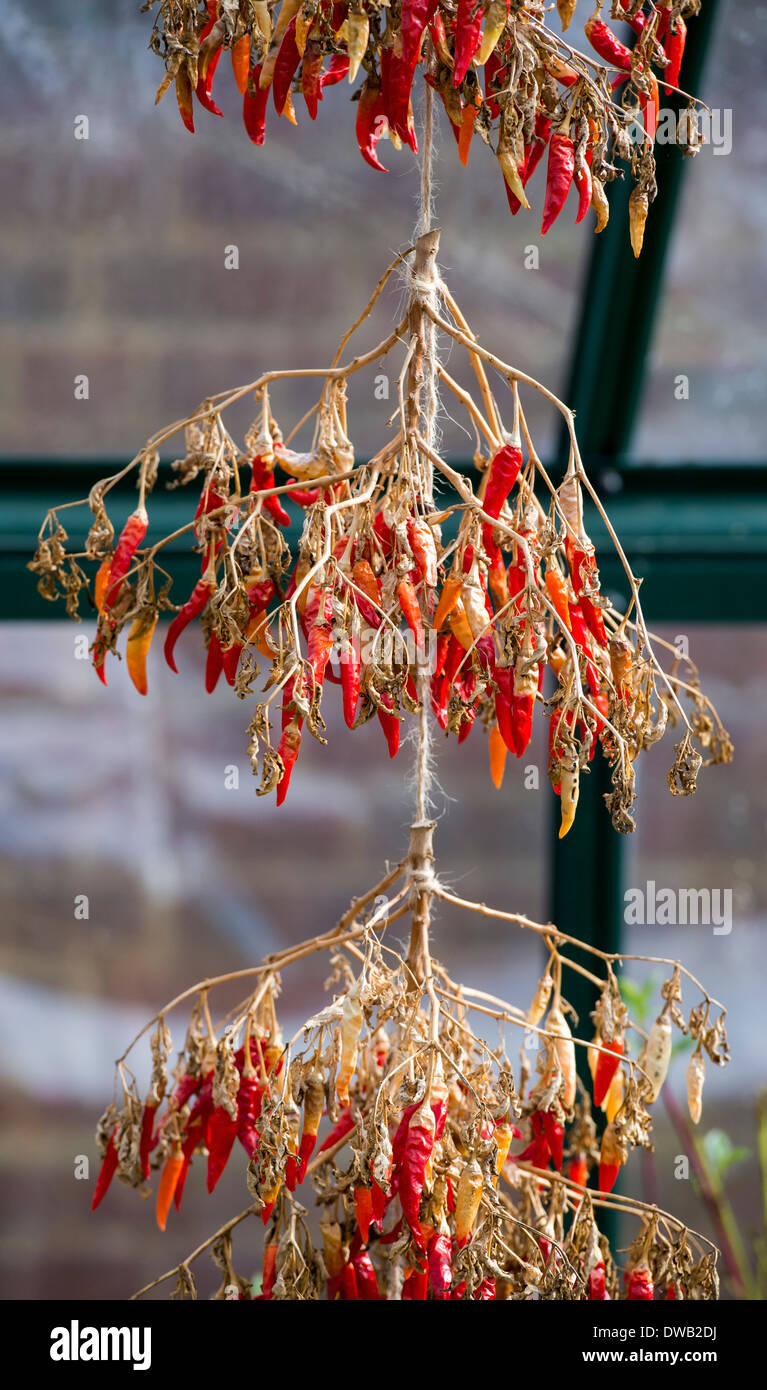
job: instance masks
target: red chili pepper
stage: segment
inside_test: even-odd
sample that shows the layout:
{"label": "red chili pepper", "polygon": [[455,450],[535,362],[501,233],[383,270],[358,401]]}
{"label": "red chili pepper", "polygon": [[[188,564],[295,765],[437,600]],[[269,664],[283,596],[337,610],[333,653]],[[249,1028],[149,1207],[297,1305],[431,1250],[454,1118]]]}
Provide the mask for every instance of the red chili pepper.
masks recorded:
{"label": "red chili pepper", "polygon": [[348,54],[332,54],[327,71],[320,75],[320,100],[325,87],[334,85],[342,81],[348,76],[350,65]]}
{"label": "red chili pepper", "polygon": [[593,1084],[594,1105],[600,1106],[607,1095],[613,1078],[618,1068],[623,1053],[624,1043],[623,1033],[618,1033],[611,1042],[602,1042],[601,1047],[609,1050],[610,1055],[604,1051],[598,1052]]}
{"label": "red chili pepper", "polygon": [[157,1109],[157,1104],[147,1102],[144,1107],[142,1118],[139,1154],[139,1158],[144,1178],[148,1179],[150,1172],[150,1153],[153,1146],[152,1142],[154,1121]]}
{"label": "red chili pepper", "polygon": [[428,1289],[428,1269],[413,1269],[405,1279],[401,1296],[402,1301],[426,1301]]}
{"label": "red chili pepper", "polygon": [[344,1268],[341,1276],[340,1293],[341,1300],[346,1301],[359,1301],[359,1293],[356,1274],[353,1264],[347,1263]]}
{"label": "red chili pepper", "polygon": [[430,1241],[428,1246],[427,1255],[430,1278],[435,1299],[442,1301],[449,1299],[452,1280],[452,1243],[449,1234],[435,1234]]}
{"label": "red chili pepper", "polygon": [[329,589],[319,590],[312,585],[303,618],[307,637],[307,653],[310,666],[314,675],[315,689],[322,688],[327,666],[333,645],[333,638],[331,625],[332,615],[332,596]]}
{"label": "red chili pepper", "polygon": [[174,672],[179,673],[174,658],[174,649],[179,636],[192,621],[203,612],[215,587],[215,581],[212,574],[206,573],[197,583],[190,597],[170,624],[164,645],[164,653],[167,663]]}
{"label": "red chili pepper", "polygon": [[599,585],[599,576],[595,561],[594,548],[585,536],[576,545],[566,541],[566,549],[569,571],[575,593],[578,599],[588,626],[599,644],[603,647],[607,647],[607,637],[601,607],[583,592],[587,587],[598,595]]}
{"label": "red chili pepper", "polygon": [[630,1301],[652,1301],[654,1296],[654,1286],[650,1270],[645,1264],[634,1268],[627,1277],[628,1290],[626,1298]]}
{"label": "red chili pepper", "polygon": [[491,93],[499,91],[502,84],[497,84],[495,80],[498,75],[507,65],[506,59],[499,56],[496,48],[486,60],[484,67],[484,78],[485,100],[493,120],[497,119],[500,114],[500,107],[496,99]]}
{"label": "red chili pepper", "polygon": [[421,42],[424,31],[437,10],[438,0],[403,0],[401,12],[400,33],[401,37],[402,55],[405,62],[415,64],[420,54]]}
{"label": "red chili pepper", "polygon": [[[251,494],[270,489],[275,486],[274,470],[259,454],[252,459],[252,479],[250,487]],[[263,510],[270,515],[281,525],[286,526],[290,524],[290,516],[282,505],[279,496],[267,496],[263,502]]]}
{"label": "red chili pepper", "polygon": [[[211,97],[211,91],[213,79],[222,51],[222,43],[220,39],[216,50],[209,59],[205,70],[199,73],[196,89],[196,95],[201,105],[214,115],[223,116],[223,113]],[[200,34],[200,45],[207,38],[214,26],[217,16],[217,0],[208,0],[208,7],[209,21]]]}
{"label": "red chili pepper", "polygon": [[277,785],[276,796],[276,806],[282,805],[287,794],[293,769],[299,753],[301,744],[301,727],[304,720],[296,715],[288,723],[282,733],[277,752],[282,761],[284,770]]}
{"label": "red chili pepper", "polygon": [[410,108],[410,98],[415,68],[414,62],[405,62],[401,55],[397,55],[392,48],[383,48],[381,52],[380,68],[381,74],[381,90],[385,113],[391,129],[416,153],[418,149]]}
{"label": "red chili pepper", "polygon": [[370,1256],[365,1250],[353,1256],[353,1262],[360,1301],[381,1301],[381,1296],[378,1286],[374,1267]]}
{"label": "red chili pepper", "polygon": [[542,1113],[543,1127],[552,1161],[556,1170],[561,1171],[563,1159],[564,1128],[552,1112],[546,1111]]}
{"label": "red chili pepper", "polygon": [[207,693],[213,693],[223,668],[223,654],[218,637],[215,633],[211,633],[206,659],[205,678],[205,688]]}
{"label": "red chili pepper", "polygon": [[589,1274],[589,1290],[588,1297],[589,1301],[610,1301],[610,1296],[605,1287],[605,1266],[600,1260]]}
{"label": "red chili pepper", "polygon": [[550,141],[552,122],[549,117],[540,114],[536,117],[534,141],[525,168],[523,176],[523,184],[526,185],[537,167]]}
{"label": "red chili pepper", "polygon": [[109,572],[109,577],[104,600],[104,607],[108,608],[113,606],[120,594],[124,580],[137,549],[146,534],[148,527],[148,515],[146,509],[142,506],[132,513],[126,522],[119,538]]}
{"label": "red chili pepper", "polygon": [[350,1108],[345,1108],[341,1113],[338,1120],[318,1150],[318,1154],[332,1148],[354,1129],[355,1125]]}
{"label": "red chili pepper", "polygon": [[385,128],[386,116],[384,103],[380,87],[370,75],[363,85],[358,105],[355,126],[357,142],[363,158],[372,168],[384,172],[389,172],[378,159],[376,151],[377,145]]}
{"label": "red chili pepper", "polygon": [[343,709],[345,722],[349,728],[353,728],[359,699],[361,679],[361,665],[359,645],[355,637],[346,637],[340,657]]}
{"label": "red chili pepper", "polygon": [[371,1189],[366,1186],[355,1186],[353,1200],[356,1221],[362,1241],[365,1245],[368,1243],[370,1226],[373,1220],[373,1202]]}
{"label": "red chili pepper", "polygon": [[502,508],[518,478],[522,465],[522,454],[518,444],[506,443],[498,450],[491,461],[482,505],[485,512],[493,518],[498,518]]}
{"label": "red chili pepper", "polygon": [[563,129],[554,132],[550,140],[546,190],[544,204],[541,234],[545,235],[553,224],[563,207],[572,182],[574,167],[574,146],[571,138]]}
{"label": "red chili pepper", "polygon": [[237,1134],[238,1124],[237,1118],[232,1119],[228,1111],[221,1106],[217,1106],[213,1111],[209,1123],[207,1140],[209,1151],[207,1169],[207,1189],[209,1193],[213,1191],[228,1161]]}
{"label": "red chili pepper", "polygon": [[484,14],[483,5],[477,0],[458,0],[455,27],[454,63],[453,82],[454,87],[459,87],[463,80],[480,43],[482,22]]}
{"label": "red chili pepper", "polygon": [[265,130],[266,112],[269,88],[261,89],[259,85],[261,70],[261,64],[255,64],[250,76],[247,89],[243,97],[243,118],[245,129],[251,141],[258,146],[263,145],[265,138]]}
{"label": "red chili pepper", "polygon": [[118,1166],[118,1153],[115,1141],[117,1133],[116,1126],[109,1139],[105,1153],[101,1163],[91,1203],[91,1211],[95,1211],[105,1196]]}
{"label": "red chili pepper", "polygon": [[284,34],[276,57],[272,82],[274,104],[278,114],[282,115],[294,76],[301,62],[301,56],[296,41],[296,17],[289,22]]}
{"label": "red chili pepper", "polygon": [[277,1244],[269,1244],[265,1246],[262,1279],[261,1293],[258,1297],[265,1301],[271,1301],[276,1280],[276,1258],[278,1250]]}
{"label": "red chili pepper", "polygon": [[499,731],[506,747],[511,752],[516,753],[516,749],[512,726],[513,673],[511,669],[506,667],[496,667],[494,677],[496,688],[494,703],[495,713]]}
{"label": "red chili pepper", "polygon": [[592,182],[590,166],[593,155],[592,150],[587,150],[584,161],[575,165],[573,178],[579,197],[578,209],[575,221],[576,225],[583,220],[590,208],[592,199]]}
{"label": "red chili pepper", "polygon": [[668,1285],[665,1297],[665,1301],[673,1300],[677,1300],[676,1285],[672,1282]]}
{"label": "red chili pepper", "polygon": [[664,51],[669,61],[664,73],[664,90],[667,95],[679,85],[680,70],[686,43],[686,25],[684,20],[681,16],[677,16],[674,28],[668,31],[664,43]]}
{"label": "red chili pepper", "polygon": [[488,1275],[481,1283],[473,1296],[473,1301],[495,1301],[496,1295],[496,1283],[494,1277]]}
{"label": "red chili pepper", "polygon": [[390,758],[394,758],[399,751],[400,735],[400,721],[393,712],[393,703],[392,696],[387,692],[381,692],[381,703],[378,707],[377,712],[378,718],[386,738]]}
{"label": "red chili pepper", "polygon": [[243,1075],[240,1082],[237,1100],[237,1137],[245,1150],[249,1158],[252,1158],[258,1146],[259,1138],[255,1123],[260,1114],[263,1095],[263,1086],[256,1075]]}
{"label": "red chili pepper", "polygon": [[322,98],[322,92],[320,79],[324,54],[319,44],[314,40],[308,40],[305,47],[302,62],[302,93],[311,119],[315,120],[317,115],[318,103]]}
{"label": "red chili pepper", "polygon": [[631,51],[619,41],[607,24],[596,14],[590,17],[585,23],[584,28],[586,36],[597,54],[607,63],[628,72],[631,68]]}
{"label": "red chili pepper", "polygon": [[415,638],[417,649],[422,650],[424,646],[424,633],[421,612],[416,591],[412,582],[407,576],[403,576],[397,587],[397,595],[403,615]]}
{"label": "red chili pepper", "polygon": [[398,1188],[403,1214],[411,1229],[416,1247],[420,1250],[425,1249],[419,1221],[419,1212],[427,1165],[435,1144],[435,1120],[431,1107],[424,1102],[410,1119],[405,1140],[398,1180]]}

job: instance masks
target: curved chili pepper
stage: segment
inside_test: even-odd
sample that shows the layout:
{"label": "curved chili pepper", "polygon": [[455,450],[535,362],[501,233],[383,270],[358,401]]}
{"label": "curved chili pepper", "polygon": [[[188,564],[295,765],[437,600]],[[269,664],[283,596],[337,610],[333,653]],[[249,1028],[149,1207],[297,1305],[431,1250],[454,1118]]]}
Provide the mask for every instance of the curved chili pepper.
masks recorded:
{"label": "curved chili pepper", "polygon": [[359,1301],[359,1293],[355,1269],[353,1264],[347,1263],[342,1271],[340,1285],[340,1296],[343,1301]]}
{"label": "curved chili pepper", "polygon": [[292,18],[287,27],[276,57],[272,82],[274,104],[278,114],[282,115],[289,94],[292,81],[301,61],[301,55],[296,40],[296,19]]}
{"label": "curved chili pepper", "polygon": [[566,583],[560,571],[554,566],[550,566],[546,571],[545,580],[545,586],[555,612],[569,632],[571,629],[571,621],[569,601]]}
{"label": "curved chili pepper", "polygon": [[156,1218],[159,1229],[165,1232],[167,1217],[181,1173],[184,1166],[184,1159],[180,1145],[176,1145],[174,1149],[168,1157],[163,1168],[158,1189],[156,1204]]}
{"label": "curved chili pepper", "polygon": [[358,643],[354,637],[346,637],[340,657],[343,710],[345,723],[350,729],[354,727],[361,683],[361,663]]}
{"label": "curved chili pepper", "polygon": [[414,1269],[406,1273],[401,1296],[402,1301],[426,1301],[428,1289],[428,1269]]}
{"label": "curved chili pepper", "polygon": [[434,1115],[431,1106],[424,1102],[410,1118],[403,1149],[400,1171],[398,1175],[398,1188],[403,1214],[411,1229],[416,1247],[420,1250],[425,1249],[419,1221],[419,1213],[427,1166],[435,1144],[436,1127]]}
{"label": "curved chili pepper", "polygon": [[155,1116],[158,1108],[156,1104],[147,1102],[144,1107],[142,1115],[139,1154],[139,1160],[144,1178],[148,1179],[150,1171],[150,1154],[153,1147],[152,1141]]}
{"label": "curved chili pepper", "polygon": [[405,62],[415,64],[420,53],[422,37],[426,28],[431,22],[437,9],[438,0],[403,0],[401,14],[400,28],[402,55]]}
{"label": "curved chili pepper", "polygon": [[318,1154],[332,1148],[355,1128],[355,1123],[350,1108],[345,1108],[341,1113],[338,1120],[318,1150]]}
{"label": "curved chili pepper", "polygon": [[327,71],[321,74],[319,82],[321,99],[325,87],[335,85],[343,80],[349,74],[350,66],[350,60],[348,54],[332,54],[330,60]]}
{"label": "curved chili pepper", "polygon": [[164,653],[167,663],[174,672],[179,673],[174,658],[174,649],[179,636],[191,622],[203,612],[215,587],[215,578],[207,572],[197,583],[190,597],[170,624],[164,645]]}
{"label": "curved chili pepper", "polygon": [[332,597],[329,588],[321,591],[312,586],[306,607],[304,621],[307,634],[307,652],[309,664],[312,670],[316,689],[321,689],[333,645],[333,638],[331,625],[332,613]]}
{"label": "curved chili pepper", "polygon": [[592,150],[587,150],[583,160],[575,164],[573,178],[578,194],[578,209],[575,221],[576,225],[581,222],[588,212],[591,206],[593,187],[590,166],[593,154]]}
{"label": "curved chili pepper", "polygon": [[268,87],[260,88],[261,65],[256,63],[250,75],[247,88],[243,97],[243,120],[246,132],[253,143],[260,146],[265,142],[265,131],[266,111],[268,99]]}
{"label": "curved chili pepper", "polygon": [[237,1118],[233,1118],[223,1106],[217,1106],[213,1111],[209,1122],[207,1141],[209,1150],[206,1183],[208,1192],[212,1193],[228,1161],[237,1134],[238,1124]]}
{"label": "curved chili pepper", "polygon": [[584,29],[587,38],[597,54],[607,63],[628,72],[631,68],[631,52],[615,35],[606,23],[599,17],[597,12],[585,22]]}
{"label": "curved chili pepper", "polygon": [[392,696],[387,692],[382,692],[381,697],[381,703],[378,707],[377,712],[378,718],[386,738],[390,758],[394,758],[399,751],[400,737],[400,722],[394,713]]}
{"label": "curved chili pepper", "polygon": [[109,1139],[100,1167],[91,1203],[91,1211],[95,1211],[105,1196],[118,1166],[119,1158],[116,1143],[116,1137],[118,1130],[116,1125]]}
{"label": "curved chili pepper", "polygon": [[482,504],[483,510],[489,515],[495,518],[499,517],[501,510],[518,478],[522,465],[522,453],[518,445],[509,442],[503,445],[496,453],[491,461]]}
{"label": "curved chili pepper", "polygon": [[418,148],[410,107],[410,98],[415,68],[413,61],[407,62],[391,48],[384,48],[381,52],[380,68],[381,78],[381,91],[386,116],[391,130],[417,154]]}
{"label": "curved chili pepper", "polygon": [[146,695],[148,688],[146,670],[146,662],[149,649],[159,616],[155,613],[148,619],[142,616],[136,619],[130,628],[126,648],[126,664],[131,681],[139,694]]}
{"label": "curved chili pepper", "polygon": [[553,1164],[557,1171],[561,1171],[563,1159],[564,1128],[553,1113],[545,1110],[542,1114],[543,1129]]}
{"label": "curved chili pepper", "polygon": [[[365,621],[376,628],[380,626],[382,619],[380,614],[377,610],[381,605],[381,584],[374,574],[370,563],[363,558],[355,562],[352,572],[352,579],[357,590],[362,591],[353,593],[356,604]],[[365,603],[365,599],[369,599],[369,603]]]}
{"label": "curved chili pepper", "polygon": [[263,1095],[263,1085],[256,1075],[243,1075],[240,1082],[237,1100],[237,1111],[236,1134],[249,1159],[252,1158],[258,1146],[259,1138],[255,1123],[260,1114]]}
{"label": "curved chili pepper", "polygon": [[102,613],[104,606],[105,597],[108,589],[109,575],[112,563],[112,557],[110,556],[102,560],[94,580],[94,603],[98,613]]}
{"label": "curved chili pepper", "polygon": [[294,767],[300,750],[302,718],[294,716],[288,723],[282,733],[277,752],[283,764],[283,772],[277,785],[276,796],[276,806],[282,805],[286,797]]}
{"label": "curved chili pepper", "polygon": [[563,208],[572,182],[574,169],[574,147],[571,137],[561,128],[553,133],[550,140],[546,190],[541,231],[542,236],[546,234]]}
{"label": "curved chili pepper", "polygon": [[455,27],[454,62],[453,83],[454,87],[460,86],[480,44],[482,23],[484,12],[482,5],[478,0],[458,0]]}
{"label": "curved chili pepper", "polygon": [[355,130],[358,146],[363,158],[372,168],[384,172],[389,172],[378,159],[376,152],[377,145],[385,127],[386,114],[381,89],[370,75],[363,85],[358,105],[355,126]]}
{"label": "curved chili pepper", "polygon": [[141,506],[129,516],[119,538],[110,567],[108,585],[103,602],[105,608],[110,608],[116,602],[136,551],[148,530],[148,514],[145,507]]}
{"label": "curved chili pepper", "polygon": [[585,1154],[579,1152],[571,1159],[568,1170],[568,1176],[572,1182],[584,1187],[588,1184],[589,1165]]}

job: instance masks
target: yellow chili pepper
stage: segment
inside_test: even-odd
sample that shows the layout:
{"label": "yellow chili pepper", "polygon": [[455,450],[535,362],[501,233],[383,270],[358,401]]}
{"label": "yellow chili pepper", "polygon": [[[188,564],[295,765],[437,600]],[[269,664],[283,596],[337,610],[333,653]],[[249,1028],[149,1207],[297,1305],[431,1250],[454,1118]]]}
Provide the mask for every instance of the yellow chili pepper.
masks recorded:
{"label": "yellow chili pepper", "polygon": [[158,619],[158,615],[156,611],[148,617],[138,617],[131,626],[126,647],[126,661],[128,672],[132,682],[138,693],[145,696],[148,690],[146,668],[146,659]]}
{"label": "yellow chili pepper", "polygon": [[505,28],[509,10],[506,0],[492,0],[486,11],[483,35],[479,48],[474,60],[478,67],[482,67],[494,50]]}
{"label": "yellow chili pepper", "polygon": [[633,189],[629,199],[629,216],[630,238],[634,257],[638,258],[642,250],[645,226],[649,206],[647,193],[640,190],[638,186]]}
{"label": "yellow chili pepper", "polygon": [[546,1031],[554,1036],[554,1050],[564,1081],[564,1089],[562,1099],[563,1104],[567,1110],[574,1104],[576,1092],[576,1073],[575,1050],[571,1032],[560,1006],[557,1001],[550,1009],[546,1023]]}
{"label": "yellow chili pepper", "polygon": [[361,981],[357,980],[350,988],[344,997],[340,1035],[341,1043],[341,1053],[335,1086],[337,1099],[342,1106],[349,1105],[349,1082],[354,1072],[357,1062],[359,1039],[363,1023],[363,1012],[360,1000],[360,991]]}
{"label": "yellow chili pepper", "polygon": [[560,783],[561,811],[561,821],[558,838],[562,839],[566,836],[574,821],[579,797],[579,767],[577,755],[573,754],[571,762],[562,766]]}
{"label": "yellow chili pepper", "polygon": [[349,83],[354,82],[367,48],[369,36],[369,19],[366,13],[360,10],[352,10],[348,15],[344,25],[348,56],[350,61],[349,74]]}
{"label": "yellow chili pepper", "polygon": [[497,1187],[498,1180],[505,1164],[514,1134],[514,1127],[507,1118],[495,1127],[495,1138],[498,1150],[496,1160],[496,1175],[492,1186]]}

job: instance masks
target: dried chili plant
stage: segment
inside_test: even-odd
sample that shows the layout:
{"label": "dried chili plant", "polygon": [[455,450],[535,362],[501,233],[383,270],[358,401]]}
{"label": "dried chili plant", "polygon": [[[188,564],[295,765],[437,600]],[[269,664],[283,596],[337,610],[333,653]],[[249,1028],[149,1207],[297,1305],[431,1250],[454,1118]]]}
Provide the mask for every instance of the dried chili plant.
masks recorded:
{"label": "dried chili plant", "polygon": [[697,14],[701,0],[673,0],[669,5],[640,0],[611,0],[610,15],[635,31],[633,49],[626,46],[603,18],[600,0],[584,23],[584,36],[592,53],[582,52],[562,36],[573,21],[576,0],[557,0],[562,35],[550,28],[552,6],[531,0],[372,0],[196,0],[149,0],[143,9],[157,9],[150,43],[167,68],[156,97],[158,102],[174,83],[183,124],[194,133],[195,104],[213,115],[223,115],[211,93],[221,53],[230,52],[234,78],[243,100],[243,121],[248,137],[258,146],[265,142],[268,110],[298,125],[292,94],[300,94],[310,119],[315,120],[326,86],[363,79],[351,98],[358,103],[354,131],[363,160],[386,173],[377,148],[382,137],[418,152],[412,106],[418,69],[443,103],[464,165],[475,131],[498,162],[511,212],[531,208],[524,189],[548,149],[548,167],[542,226],[544,235],[561,211],[571,185],[577,190],[577,222],[593,207],[599,233],[610,217],[605,185],[623,175],[617,164],[627,164],[634,184],[629,212],[632,248],[640,254],[649,203],[656,197],[654,149],[660,99],[658,83],[688,100],[687,118],[679,122],[674,137],[688,155],[699,152],[697,101],[678,87],[686,36],[685,16]]}
{"label": "dried chili plant", "polygon": [[[561,804],[561,835],[567,834],[576,814],[580,784],[598,750],[611,766],[612,788],[607,800],[613,823],[622,832],[634,829],[635,760],[675,722],[682,730],[668,782],[674,794],[691,794],[702,762],[729,762],[733,748],[714,708],[701,692],[695,668],[664,671],[656,653],[663,645],[646,628],[637,581],[582,463],[571,413],[549,390],[480,345],[435,266],[439,234],[432,231],[389,268],[328,369],[268,372],[249,384],[205,401],[193,415],[155,434],[125,470],[96,484],[87,500],[93,519],[83,552],[69,552],[60,507],[46,517],[33,567],[46,599],[64,595],[71,614],[85,589],[99,614],[92,661],[102,682],[126,628],[125,662],[136,689],[147,694],[147,657],[161,614],[174,614],[164,642],[165,659],[175,672],[178,638],[196,620],[207,647],[205,686],[212,691],[222,674],[243,700],[253,698],[248,751],[261,788],[284,801],[306,731],[323,744],[329,682],[340,683],[345,721],[352,728],[377,717],[394,758],[404,717],[418,711],[460,742],[487,732],[491,774],[500,786],[506,755],[525,756],[536,717],[548,723],[548,776]],[[395,358],[398,401],[387,438],[369,462],[355,461],[346,397],[360,369]],[[158,476],[158,450],[168,439],[182,435],[186,452],[171,465],[176,485],[195,486],[193,519],[170,536],[149,539],[151,493]],[[343,361],[347,341],[372,310],[387,280],[405,259],[411,295],[401,322],[374,348]],[[524,394],[536,391],[562,416],[570,436],[569,461],[563,481],[555,488],[537,453],[525,415]],[[476,441],[473,478],[449,465],[437,448],[433,427],[440,388],[467,416]],[[584,526],[584,499],[590,502],[621,562],[631,597],[621,612],[601,593],[594,547]],[[322,388],[314,408],[284,436],[271,399],[282,380],[318,377]],[[180,606],[161,563],[163,549],[185,535],[201,556],[202,576]],[[107,510],[110,490],[130,473],[137,477],[138,505],[117,540]],[[457,383],[439,359],[442,343],[465,350],[478,386],[475,395]],[[249,395],[255,397],[256,415],[240,446],[226,426],[227,409]],[[301,533],[294,557],[286,540],[290,498]],[[292,443],[300,428],[312,432],[301,452]]]}

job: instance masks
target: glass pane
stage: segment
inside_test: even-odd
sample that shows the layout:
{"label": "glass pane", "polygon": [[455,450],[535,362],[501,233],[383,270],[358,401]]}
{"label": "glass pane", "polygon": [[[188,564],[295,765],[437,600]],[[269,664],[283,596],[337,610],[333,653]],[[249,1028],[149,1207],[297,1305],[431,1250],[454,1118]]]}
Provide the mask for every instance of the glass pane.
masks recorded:
{"label": "glass pane", "polygon": [[[685,171],[681,203],[661,293],[659,319],[648,363],[648,378],[632,451],[637,458],[667,460],[764,458],[763,402],[767,380],[767,349],[763,327],[763,287],[767,274],[767,205],[761,193],[760,174],[764,166],[762,133],[767,119],[767,91],[764,84],[763,55],[767,41],[767,9],[761,4],[721,0],[700,94],[713,110],[712,139]],[[689,379],[689,399],[677,399],[674,392],[684,391],[681,375]]]}
{"label": "glass pane", "polygon": [[[93,1184],[73,1178],[76,1154],[98,1162],[92,1131],[112,1092],[113,1062],[156,1009],[198,980],[254,966],[263,955],[330,929],[355,895],[371,887],[404,852],[412,802],[409,746],[389,763],[377,721],[350,735],[326,698],[327,748],[307,737],[284,807],[256,796],[245,751],[249,708],[223,689],[208,697],[202,687],[202,651],[190,634],[179,649],[180,678],[150,660],[151,699],[141,700],[116,662],[107,693],[99,687],[88,662],[74,658],[76,632],[63,622],[5,626],[0,661],[0,751],[5,769],[0,835],[0,876],[4,933],[0,979],[0,1068],[5,1095],[2,1193],[4,1241],[0,1264],[0,1290],[15,1298],[88,1297],[123,1297],[177,1261],[247,1202],[243,1161],[232,1162],[211,1199],[205,1194],[203,1167],[196,1163],[184,1200],[184,1216],[155,1238],[152,1212],[119,1186],[92,1217],[88,1211]],[[437,869],[447,886],[462,896],[546,921],[548,793],[523,790],[523,769],[510,765],[500,794],[489,783],[484,732],[477,727],[464,747],[453,738],[435,748],[439,786],[435,791]],[[454,978],[527,1007],[539,973],[539,942],[532,934],[444,907],[434,913],[434,952]],[[286,1038],[329,999],[322,987],[331,970],[325,953],[286,969],[279,1011]],[[218,1017],[249,991],[242,982],[221,989]],[[388,928],[392,945],[407,940],[407,916]],[[169,1019],[176,1047],[182,1046],[184,1010]],[[529,762],[544,765],[541,720]],[[145,1058],[139,1050],[138,1076],[146,1084]]]}
{"label": "glass pane", "polygon": [[[643,894],[636,924],[625,927],[626,950],[636,954],[677,958],[728,1008],[727,1024],[732,1060],[725,1068],[707,1062],[700,1139],[718,1128],[750,1155],[728,1174],[727,1188],[744,1232],[750,1233],[759,1223],[755,1099],[767,1076],[759,1017],[763,1009],[764,928],[767,899],[767,742],[764,737],[762,688],[767,671],[767,632],[764,628],[695,626],[686,635],[673,627],[659,627],[659,635],[672,643],[687,635],[690,655],[701,671],[703,687],[715,705],[735,744],[734,762],[730,766],[701,769],[695,796],[672,799],[665,785],[665,771],[671,760],[671,744],[680,738],[678,729],[642,756],[638,776],[638,828],[632,840],[626,887]],[[691,1225],[716,1239],[711,1222],[689,1181],[677,1178],[674,1159],[690,1152],[690,1143],[679,1138],[660,1099],[655,1106],[655,1160],[632,1156],[624,1188],[685,1218]],[[686,1118],[685,1071],[691,1052],[689,1048],[672,1060],[668,1085]],[[628,964],[625,972],[640,981],[654,977],[658,986],[669,974],[663,967]],[[691,984],[683,982],[683,1011],[687,1014],[699,996]],[[668,924],[653,925],[647,903],[656,903],[655,916]],[[695,905],[684,895],[686,889],[695,893]]]}
{"label": "glass pane", "polygon": [[[299,133],[271,110],[266,145],[258,150],[247,141],[229,62],[221,61],[214,92],[226,119],[197,110],[195,137],[182,128],[172,88],[157,110],[153,100],[164,68],[147,47],[152,19],[131,3],[107,7],[93,0],[62,11],[56,0],[43,0],[31,9],[14,0],[6,25],[24,33],[17,50],[35,57],[33,66],[10,64],[1,93],[15,137],[0,152],[5,201],[4,244],[7,296],[0,336],[0,426],[3,451],[10,454],[132,456],[152,431],[191,412],[203,397],[253,379],[268,367],[324,365],[398,248],[409,245],[420,181],[414,158],[385,145],[389,176],[368,169],[358,154],[348,84],[328,89],[316,124],[298,101]],[[545,170],[535,173],[533,211],[510,218],[496,159],[477,138],[467,171],[461,169],[447,121],[440,119],[436,215],[443,225],[442,263],[457,297],[486,344],[556,390],[563,387],[588,233],[558,224],[542,243],[539,232]],[[391,404],[383,406],[368,387],[353,403],[354,439],[360,456],[378,447]],[[531,409],[540,451],[548,452],[556,437],[552,414]],[[403,286],[397,281],[383,303],[384,336],[401,305]],[[473,439],[444,422],[449,443],[466,457],[473,453]],[[525,269],[525,247],[540,243],[540,270]],[[89,376],[89,400],[74,399],[75,376]],[[74,139],[76,116],[88,116],[89,140]],[[225,269],[226,248],[238,247],[239,269]]]}

